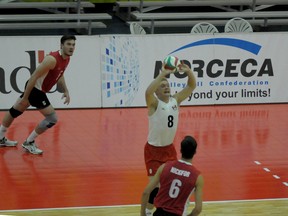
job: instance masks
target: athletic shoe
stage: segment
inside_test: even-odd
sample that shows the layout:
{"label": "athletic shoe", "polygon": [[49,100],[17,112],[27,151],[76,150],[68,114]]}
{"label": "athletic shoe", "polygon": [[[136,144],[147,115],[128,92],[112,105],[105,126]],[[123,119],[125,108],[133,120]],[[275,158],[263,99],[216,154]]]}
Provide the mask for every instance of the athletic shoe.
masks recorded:
{"label": "athletic shoe", "polygon": [[25,141],[22,145],[22,147],[28,151],[32,154],[41,154],[44,152],[36,146],[35,141],[29,142]]}
{"label": "athletic shoe", "polygon": [[17,141],[13,141],[9,140],[5,137],[3,137],[0,141],[0,147],[4,146],[5,147],[14,147],[19,143]]}

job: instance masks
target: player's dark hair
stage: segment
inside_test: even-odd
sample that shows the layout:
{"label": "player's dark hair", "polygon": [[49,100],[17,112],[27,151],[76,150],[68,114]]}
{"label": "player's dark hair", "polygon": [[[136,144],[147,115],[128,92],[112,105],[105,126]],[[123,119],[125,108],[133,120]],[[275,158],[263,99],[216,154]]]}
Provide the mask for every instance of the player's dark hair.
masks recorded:
{"label": "player's dark hair", "polygon": [[65,41],[70,40],[76,40],[76,37],[73,35],[64,35],[60,38],[62,39],[60,41],[62,45],[63,43],[64,45]]}
{"label": "player's dark hair", "polygon": [[186,137],[182,140],[181,145],[181,149],[182,157],[185,159],[192,159],[194,155],[196,152],[197,147],[197,143],[195,139],[191,136],[184,136]]}

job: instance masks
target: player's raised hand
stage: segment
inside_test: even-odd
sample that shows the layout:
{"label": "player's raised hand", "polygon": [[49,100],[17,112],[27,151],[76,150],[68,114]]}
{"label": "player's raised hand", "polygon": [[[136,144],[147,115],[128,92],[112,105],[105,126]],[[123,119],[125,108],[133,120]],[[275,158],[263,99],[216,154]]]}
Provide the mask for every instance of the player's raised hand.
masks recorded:
{"label": "player's raised hand", "polygon": [[179,71],[187,73],[185,72],[191,72],[191,68],[186,64],[185,65],[182,61],[180,65],[179,63],[178,69]]}
{"label": "player's raised hand", "polygon": [[165,69],[164,64],[163,62],[161,70],[161,75],[166,76],[172,73],[174,73],[174,71],[167,69]]}

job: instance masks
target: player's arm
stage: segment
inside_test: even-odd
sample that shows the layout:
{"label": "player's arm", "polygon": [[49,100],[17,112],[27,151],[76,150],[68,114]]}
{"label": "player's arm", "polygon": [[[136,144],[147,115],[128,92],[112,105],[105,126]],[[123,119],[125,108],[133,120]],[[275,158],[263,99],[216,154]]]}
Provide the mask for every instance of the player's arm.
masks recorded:
{"label": "player's arm", "polygon": [[183,89],[179,92],[172,96],[177,100],[178,104],[179,104],[191,95],[192,91],[196,88],[196,79],[192,71],[189,66],[185,64],[181,64],[179,67],[179,70],[185,72],[187,74],[188,78],[187,83],[184,89]]}
{"label": "player's arm", "polygon": [[144,191],[142,194],[141,205],[141,210],[140,215],[142,216],[146,216],[145,210],[148,202],[149,196],[152,190],[159,184],[160,180],[160,176],[162,172],[165,165],[166,164],[162,164],[158,169],[156,173],[153,177],[149,182]]}
{"label": "player's arm", "polygon": [[168,74],[172,73],[171,72],[162,68],[159,74],[150,84],[147,88],[145,92],[146,106],[147,104],[148,109],[152,108],[156,109],[158,104],[157,104],[158,102],[154,93],[155,93],[159,86],[163,78],[165,78]]}
{"label": "player's arm", "polygon": [[62,91],[63,91],[62,99],[65,98],[64,103],[65,104],[69,104],[70,102],[70,97],[69,93],[65,80],[64,76],[61,76],[61,77],[58,81],[57,83]]}
{"label": "player's arm", "polygon": [[22,103],[28,103],[28,98],[30,94],[36,83],[37,79],[44,75],[44,74],[48,73],[48,71],[54,68],[56,64],[56,59],[53,57],[49,55],[47,56],[46,56],[42,62],[36,69],[32,74],[29,80],[25,89],[24,94],[22,98]]}
{"label": "player's arm", "polygon": [[201,213],[202,209],[202,204],[203,200],[202,199],[203,189],[204,181],[202,175],[199,175],[196,181],[195,192],[194,194],[195,198],[195,206],[192,211],[188,216],[197,216]]}

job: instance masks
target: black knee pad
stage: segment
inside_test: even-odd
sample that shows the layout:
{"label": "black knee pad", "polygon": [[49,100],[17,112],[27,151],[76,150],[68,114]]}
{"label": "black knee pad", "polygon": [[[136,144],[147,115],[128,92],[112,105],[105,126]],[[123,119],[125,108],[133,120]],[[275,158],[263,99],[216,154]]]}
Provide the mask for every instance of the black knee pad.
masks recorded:
{"label": "black knee pad", "polygon": [[17,110],[12,107],[9,109],[10,115],[14,118],[16,118],[22,114],[24,112],[21,112]]}
{"label": "black knee pad", "polygon": [[50,122],[45,126],[48,128],[54,127],[53,126],[57,123]]}
{"label": "black knee pad", "polygon": [[153,204],[154,204],[154,199],[156,196],[159,190],[159,188],[157,187],[155,188],[154,188],[152,192],[150,194],[149,198],[148,203]]}

